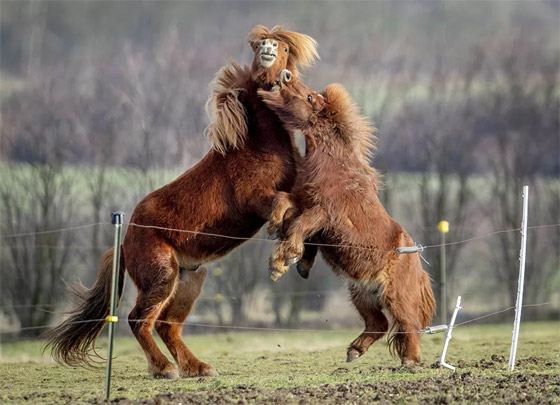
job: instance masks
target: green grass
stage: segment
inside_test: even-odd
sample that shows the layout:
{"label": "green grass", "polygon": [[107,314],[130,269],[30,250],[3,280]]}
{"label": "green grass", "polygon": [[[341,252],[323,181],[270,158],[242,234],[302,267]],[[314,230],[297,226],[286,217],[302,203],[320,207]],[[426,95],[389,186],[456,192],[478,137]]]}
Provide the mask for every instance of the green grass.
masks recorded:
{"label": "green grass", "polygon": [[[318,332],[244,333],[186,336],[187,344],[199,358],[216,366],[221,375],[216,378],[194,378],[169,381],[152,379],[147,372],[146,362],[140,348],[133,338],[121,337],[116,340],[116,358],[113,363],[113,397],[146,398],[166,392],[193,391],[243,385],[269,390],[285,387],[314,386],[352,382],[370,383],[417,379],[451,373],[450,372],[429,367],[438,360],[443,344],[444,334],[422,337],[423,365],[400,369],[398,360],[391,357],[382,341],[375,344],[365,356],[352,363],[345,363],[346,346],[359,333],[355,331]],[[104,396],[105,369],[91,370],[61,366],[55,363],[46,355],[41,355],[41,341],[4,343],[0,347],[1,402],[56,402],[65,396],[83,401]],[[447,358],[448,363],[460,366],[459,372],[469,371],[476,375],[492,376],[505,374],[511,339],[512,325],[461,326],[454,331]],[[517,359],[521,360],[539,358],[539,362],[523,361],[516,371],[555,375],[560,374],[560,322],[522,323]],[[481,359],[491,361],[492,355],[506,357],[490,366]],[[105,352],[106,339],[105,335],[99,341],[101,354]]]}

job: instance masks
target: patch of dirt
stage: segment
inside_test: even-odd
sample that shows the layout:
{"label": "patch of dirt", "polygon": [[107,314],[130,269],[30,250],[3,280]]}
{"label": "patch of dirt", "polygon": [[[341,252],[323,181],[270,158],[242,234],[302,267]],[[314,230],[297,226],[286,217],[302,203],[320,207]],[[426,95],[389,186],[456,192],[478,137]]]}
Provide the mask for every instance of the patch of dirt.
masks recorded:
{"label": "patch of dirt", "polygon": [[[461,360],[457,362],[456,367],[461,368],[493,369],[502,369],[507,366],[508,360],[502,355],[493,354],[489,360],[483,358],[475,362],[466,362]],[[540,357],[531,357],[524,359],[516,360],[516,367],[529,365],[554,366],[558,365],[558,363],[552,360]],[[438,368],[440,363],[435,363],[430,366],[433,368]]]}
{"label": "patch of dirt", "polygon": [[[513,403],[544,404],[560,404],[560,374],[539,374],[534,372],[535,368],[544,369],[548,366],[558,366],[557,362],[548,358],[534,357],[520,359],[517,363],[524,370],[511,373],[506,372],[507,360],[504,356],[493,355],[488,359],[483,359],[473,362],[457,362],[459,367],[456,373],[444,372],[436,376],[396,381],[371,383],[349,382],[341,384],[330,384],[314,387],[304,386],[274,389],[261,389],[250,385],[238,385],[232,388],[223,387],[212,389],[161,394],[151,398],[133,400],[126,398],[129,390],[116,388],[114,392],[115,398],[111,403],[120,405],[145,404],[153,405],[178,404],[311,404],[319,403],[334,404],[345,402],[358,404],[375,402],[380,404],[401,403],[426,403],[445,404],[463,402],[474,402],[509,404]],[[387,367],[373,366],[370,371],[415,374],[439,365],[435,363],[431,365],[420,364],[397,367]],[[17,398],[9,395],[1,399],[18,402],[38,402],[48,394],[36,392]],[[84,403],[84,400],[62,391],[59,403]],[[331,375],[344,375],[350,372],[347,367],[340,367],[332,370]],[[88,401],[92,404],[106,403],[101,398]],[[497,370],[489,375],[481,375],[483,370]]]}
{"label": "patch of dirt", "polygon": [[334,370],[329,374],[332,376],[336,375],[340,375],[347,374],[349,371],[349,369],[345,367],[341,367]]}
{"label": "patch of dirt", "polygon": [[555,375],[525,374],[511,374],[489,377],[475,376],[470,372],[451,374],[440,377],[431,377],[414,380],[369,384],[353,382],[337,385],[330,384],[317,387],[304,387],[282,388],[270,391],[244,386],[194,392],[185,392],[159,395],[154,398],[136,401],[125,399],[115,399],[112,403],[123,405],[128,404],[211,404],[302,404],[323,403],[332,404],[344,402],[357,403],[401,403],[405,402],[446,404],[460,402],[558,404],[560,395],[560,377]]}

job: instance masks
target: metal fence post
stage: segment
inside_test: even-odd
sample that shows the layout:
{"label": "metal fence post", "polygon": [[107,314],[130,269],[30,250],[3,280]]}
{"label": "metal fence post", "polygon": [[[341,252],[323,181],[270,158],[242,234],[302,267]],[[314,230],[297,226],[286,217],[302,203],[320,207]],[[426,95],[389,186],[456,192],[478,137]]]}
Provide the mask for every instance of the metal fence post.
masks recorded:
{"label": "metal fence post", "polygon": [[446,362],[446,355],[449,344],[452,337],[452,330],[453,330],[458,311],[462,308],[461,305],[461,296],[458,296],[455,308],[449,325],[448,326],[445,341],[440,360],[440,367],[445,367],[455,372],[456,367],[452,366]]}
{"label": "metal fence post", "polygon": [[120,256],[121,235],[122,223],[123,225],[124,212],[120,211],[112,212],[112,223],[115,227],[114,249],[112,275],[112,284],[110,310],[109,314],[106,318],[106,320],[109,324],[108,337],[108,347],[107,364],[105,397],[108,401],[110,397],[111,374],[112,366],[113,348],[114,332],[115,324],[118,320],[116,313],[116,304],[118,293],[118,283]]}
{"label": "metal fence post", "polygon": [[523,186],[523,212],[521,228],[521,247],[519,260],[520,260],[518,287],[515,311],[514,327],[512,334],[512,342],[508,367],[508,371],[513,371],[515,366],[516,353],[518,341],[523,297],[524,279],[526,256],[527,230],[528,214],[529,186]]}
{"label": "metal fence post", "polygon": [[447,324],[447,302],[446,279],[446,248],[445,244],[446,236],[445,236],[449,231],[449,221],[440,221],[437,226],[438,230],[441,232],[440,267],[440,284],[441,298],[440,296],[441,304],[441,321],[445,324]]}

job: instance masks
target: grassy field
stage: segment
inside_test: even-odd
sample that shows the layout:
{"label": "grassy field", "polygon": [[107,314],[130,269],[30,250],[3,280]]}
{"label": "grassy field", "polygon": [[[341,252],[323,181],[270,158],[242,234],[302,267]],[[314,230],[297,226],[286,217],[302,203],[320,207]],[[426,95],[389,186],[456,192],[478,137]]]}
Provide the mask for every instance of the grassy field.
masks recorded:
{"label": "grassy field", "polygon": [[[558,403],[560,391],[560,323],[522,323],[518,353],[518,364],[514,373],[506,372],[512,325],[463,326],[455,329],[448,354],[448,362],[459,367],[456,373],[436,368],[445,335],[424,336],[422,342],[423,364],[401,368],[398,360],[391,357],[382,341],[375,344],[365,356],[352,363],[345,363],[345,348],[359,331],[307,332],[272,332],[201,335],[187,337],[188,345],[202,359],[216,366],[221,375],[216,378],[195,378],[172,381],[152,379],[147,373],[145,360],[139,346],[132,338],[118,338],[116,342],[116,358],[113,364],[113,400],[125,403],[146,399],[143,403],[207,402],[306,403],[347,401],[360,403],[375,400],[386,402],[476,401]],[[57,365],[46,355],[41,355],[41,341],[2,343],[0,355],[1,403],[68,403],[101,402],[104,394],[105,369],[92,370]],[[99,342],[103,354],[106,341],[104,336]]]}

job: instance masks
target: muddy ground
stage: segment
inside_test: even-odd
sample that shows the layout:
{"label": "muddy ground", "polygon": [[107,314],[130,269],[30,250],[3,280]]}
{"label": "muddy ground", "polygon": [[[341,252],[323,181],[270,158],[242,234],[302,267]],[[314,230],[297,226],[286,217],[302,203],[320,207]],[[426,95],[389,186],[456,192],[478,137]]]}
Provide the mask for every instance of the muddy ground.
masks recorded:
{"label": "muddy ground", "polygon": [[[435,377],[399,380],[390,382],[370,383],[349,382],[342,384],[330,384],[314,387],[297,387],[268,390],[241,385],[231,388],[222,388],[192,392],[188,391],[158,395],[153,398],[138,400],[131,400],[117,397],[111,402],[117,404],[248,404],[299,404],[324,403],[328,404],[349,403],[416,403],[447,404],[460,402],[481,403],[515,403],[560,404],[560,375],[518,372],[510,373],[504,372],[499,375],[483,375],[484,371],[501,370],[507,362],[504,356],[493,355],[490,359],[482,359],[476,362],[461,362],[460,367],[464,370]],[[373,367],[371,372],[392,370],[397,380],[399,374],[419,374],[425,367],[436,368],[438,364],[426,365],[421,364],[410,367]],[[548,367],[558,365],[549,359],[531,357],[519,360],[516,367],[526,365]],[[346,368],[342,367],[332,371],[339,375],[349,372]],[[96,400],[90,403],[101,403]]]}
{"label": "muddy ground", "polygon": [[[182,378],[173,381],[154,379],[147,372],[145,359],[133,338],[121,337],[116,344],[117,354],[113,365],[111,399],[113,404],[295,404],[444,403],[560,404],[560,337],[557,323],[528,324],[522,332],[515,372],[507,372],[511,325],[474,326],[459,329],[447,361],[457,367],[457,371],[440,370],[436,362],[443,343],[443,336],[433,336],[422,341],[424,363],[402,367],[383,345],[372,348],[365,357],[351,363],[345,363],[345,347],[354,335],[353,331],[326,334],[254,333],[205,335],[188,337],[193,351],[218,368],[220,377]],[[1,345],[4,361],[0,361],[0,403],[31,404],[101,404],[105,395],[105,369],[87,370],[58,365],[40,353],[40,342],[16,343]]]}

